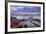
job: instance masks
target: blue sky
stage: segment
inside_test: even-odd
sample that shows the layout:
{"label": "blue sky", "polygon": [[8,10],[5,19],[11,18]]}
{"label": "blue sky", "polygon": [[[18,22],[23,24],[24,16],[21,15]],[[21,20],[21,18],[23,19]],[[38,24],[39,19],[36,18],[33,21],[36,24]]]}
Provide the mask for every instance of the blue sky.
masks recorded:
{"label": "blue sky", "polygon": [[33,14],[36,14],[40,13],[40,9],[41,11],[40,6],[19,6],[11,5],[10,8],[11,16],[17,16],[18,15],[23,16],[21,15],[25,16]]}

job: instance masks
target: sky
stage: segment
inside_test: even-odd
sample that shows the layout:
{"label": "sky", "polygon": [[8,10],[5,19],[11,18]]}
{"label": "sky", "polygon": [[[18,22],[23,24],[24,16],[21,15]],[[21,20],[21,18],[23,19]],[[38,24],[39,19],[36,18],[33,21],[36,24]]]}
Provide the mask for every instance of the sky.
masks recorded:
{"label": "sky", "polygon": [[41,6],[23,6],[11,5],[10,8],[10,12],[11,16],[31,16],[31,14],[39,14],[41,10],[40,7]]}

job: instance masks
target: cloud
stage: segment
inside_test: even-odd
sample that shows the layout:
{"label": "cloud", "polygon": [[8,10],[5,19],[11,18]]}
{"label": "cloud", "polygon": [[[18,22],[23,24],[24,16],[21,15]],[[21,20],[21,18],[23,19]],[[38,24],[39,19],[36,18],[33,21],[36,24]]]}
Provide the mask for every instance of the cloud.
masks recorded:
{"label": "cloud", "polygon": [[11,11],[12,10],[18,11],[20,9],[21,10],[25,7],[11,7]]}
{"label": "cloud", "polygon": [[16,14],[22,14],[20,15],[29,14],[27,15],[34,14],[39,14],[39,12],[31,13],[33,12],[16,12]]}

